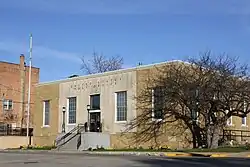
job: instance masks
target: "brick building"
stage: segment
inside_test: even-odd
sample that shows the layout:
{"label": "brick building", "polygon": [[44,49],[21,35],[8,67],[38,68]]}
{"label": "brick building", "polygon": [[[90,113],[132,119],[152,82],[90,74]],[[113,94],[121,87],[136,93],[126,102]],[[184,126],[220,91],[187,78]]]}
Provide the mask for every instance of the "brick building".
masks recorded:
{"label": "brick building", "polygon": [[[0,61],[0,102],[1,100],[0,107],[0,124],[7,124],[12,127],[26,127],[27,103],[28,95],[29,73],[29,66],[26,66],[25,60],[25,56],[21,54],[20,59],[20,63],[18,64]],[[33,125],[32,120],[32,115],[34,108],[34,84],[37,84],[39,81],[39,68],[32,67],[31,98],[30,113],[31,111],[30,118],[30,127],[34,126]]]}

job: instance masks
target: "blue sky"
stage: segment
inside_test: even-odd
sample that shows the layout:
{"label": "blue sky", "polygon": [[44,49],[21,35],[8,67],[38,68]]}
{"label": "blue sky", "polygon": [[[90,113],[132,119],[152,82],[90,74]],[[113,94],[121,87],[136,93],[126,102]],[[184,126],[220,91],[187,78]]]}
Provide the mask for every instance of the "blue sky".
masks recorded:
{"label": "blue sky", "polygon": [[91,57],[94,48],[97,52],[103,52],[104,55],[109,56],[119,55],[124,57],[124,67],[133,67],[140,62],[147,64],[176,59],[185,59],[190,56],[196,56],[201,52],[210,49],[216,54],[225,52],[233,56],[239,56],[241,62],[250,63],[249,57],[250,49],[250,0],[244,0],[144,0],[31,0],[10,0],[6,1],[0,1],[0,60],[7,61],[18,62],[20,53],[24,53],[28,59],[29,41],[29,33],[33,33],[33,64],[40,69],[40,82],[48,81],[65,78],[73,74],[81,74],[80,67],[80,56]]}

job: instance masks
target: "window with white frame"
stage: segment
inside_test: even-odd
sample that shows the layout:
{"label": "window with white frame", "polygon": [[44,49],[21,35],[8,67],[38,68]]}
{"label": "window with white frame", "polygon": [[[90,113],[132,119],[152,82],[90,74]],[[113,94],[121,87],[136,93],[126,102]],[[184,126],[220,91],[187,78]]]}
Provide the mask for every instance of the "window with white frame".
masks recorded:
{"label": "window with white frame", "polygon": [[[246,120],[247,122],[247,117],[243,117],[242,120],[242,126],[246,126],[247,124]],[[243,108],[244,112],[246,112],[247,108],[247,105],[245,101],[244,104],[244,110]]]}
{"label": "window with white frame", "polygon": [[4,111],[5,110],[13,110],[13,101],[9,99],[4,99],[3,104]]}
{"label": "window with white frame", "polygon": [[161,87],[157,87],[152,90],[152,107],[153,111],[152,116],[154,119],[163,119],[163,115],[164,103],[164,89]]}
{"label": "window with white frame", "polygon": [[[227,125],[230,126],[232,125],[232,116],[230,116],[227,120]],[[227,109],[226,113],[230,112],[228,111]]]}
{"label": "window with white frame", "polygon": [[246,126],[247,125],[246,121],[247,119],[246,118],[248,117],[243,117],[242,120],[242,126]]}
{"label": "window with white frame", "polygon": [[127,121],[127,93],[126,91],[122,91],[120,92],[116,92],[116,101],[115,99],[116,103],[116,120],[117,122],[122,121]]}
{"label": "window with white frame", "polygon": [[72,97],[68,98],[68,124],[75,124],[76,122],[76,110],[77,100],[76,102],[77,98],[75,97]]}
{"label": "window with white frame", "polygon": [[47,100],[43,102],[43,125],[45,126],[49,126],[50,118],[50,102],[51,101]]}
{"label": "window with white frame", "polygon": [[232,125],[232,123],[233,117],[231,117],[233,116],[229,117],[227,121],[227,125]]}

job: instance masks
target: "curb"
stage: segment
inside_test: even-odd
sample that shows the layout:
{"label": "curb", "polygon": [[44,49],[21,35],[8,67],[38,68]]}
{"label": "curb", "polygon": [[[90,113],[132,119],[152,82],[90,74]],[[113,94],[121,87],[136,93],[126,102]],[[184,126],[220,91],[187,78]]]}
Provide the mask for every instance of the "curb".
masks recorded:
{"label": "curb", "polygon": [[167,157],[192,157],[193,155],[189,153],[165,153],[163,154]]}
{"label": "curb", "polygon": [[165,157],[172,157],[170,158],[176,157],[174,158],[183,157],[181,158],[190,157],[207,157],[216,158],[231,157],[246,158],[250,158],[250,154],[243,156],[235,156],[235,154],[231,153],[194,153],[174,152],[129,152],[109,151],[91,151],[64,151],[44,150],[0,150],[0,153],[4,153],[31,154],[52,154],[71,155],[80,155],[105,156],[146,156]]}
{"label": "curb", "polygon": [[210,157],[229,157],[229,155],[227,154],[211,154]]}
{"label": "curb", "polygon": [[127,156],[125,155],[140,156],[147,156],[166,157],[192,157],[192,154],[188,153],[168,152],[170,153],[162,152],[130,152],[108,151],[103,152],[93,151],[92,152],[88,151],[60,151],[42,150],[0,150],[0,153],[16,153],[21,154],[19,153],[28,154],[57,154],[76,155],[112,155]]}

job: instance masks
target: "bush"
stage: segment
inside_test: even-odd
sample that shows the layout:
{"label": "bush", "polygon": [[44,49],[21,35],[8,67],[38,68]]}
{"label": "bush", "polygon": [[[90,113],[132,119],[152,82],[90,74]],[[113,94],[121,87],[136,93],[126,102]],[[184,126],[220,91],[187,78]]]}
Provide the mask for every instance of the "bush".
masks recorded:
{"label": "bush", "polygon": [[246,150],[250,150],[250,143],[247,143],[245,144]]}
{"label": "bush", "polygon": [[[102,151],[106,149],[102,146],[100,148],[97,144],[96,149],[93,149],[93,152],[94,151]],[[90,150],[88,151],[91,151],[92,149]]]}
{"label": "bush", "polygon": [[229,144],[230,143],[226,142],[226,140],[222,138],[220,138],[218,142],[218,145],[221,146],[228,146]]}
{"label": "bush", "polygon": [[40,146],[34,145],[36,146],[30,146],[25,148],[23,147],[20,149],[26,149],[39,150],[51,150],[56,148],[56,146]]}

